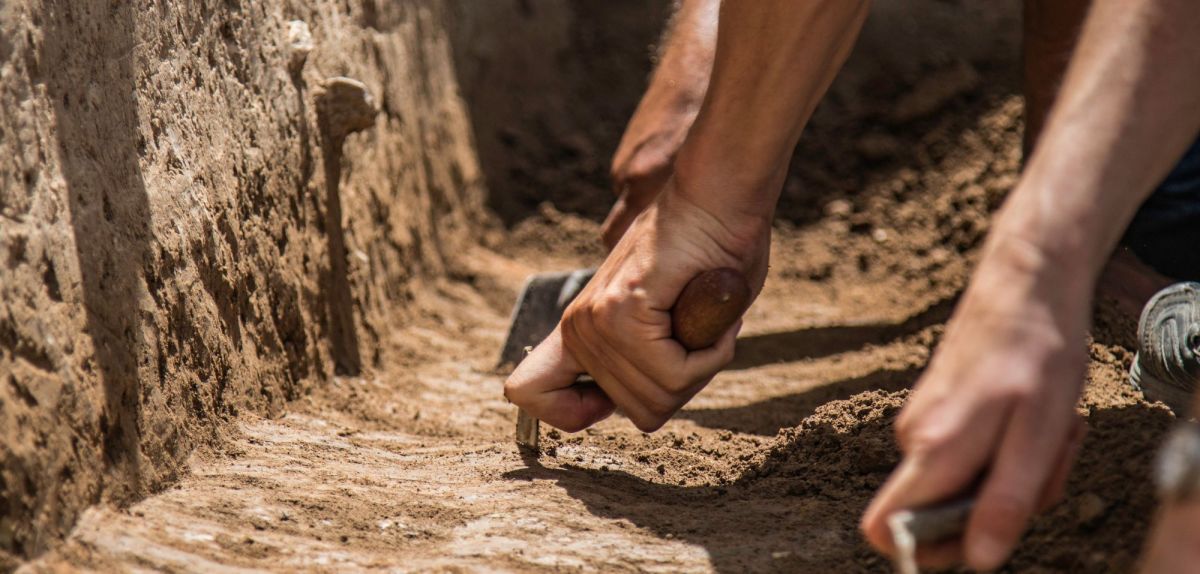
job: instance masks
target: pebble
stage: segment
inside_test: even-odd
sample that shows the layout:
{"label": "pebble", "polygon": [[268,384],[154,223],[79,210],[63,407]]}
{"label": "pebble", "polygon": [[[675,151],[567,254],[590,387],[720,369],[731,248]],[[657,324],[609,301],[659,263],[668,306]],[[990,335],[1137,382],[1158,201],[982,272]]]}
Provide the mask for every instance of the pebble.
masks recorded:
{"label": "pebble", "polygon": [[289,70],[293,73],[299,73],[303,68],[310,54],[315,46],[308,24],[301,20],[294,20],[288,23],[287,41],[290,53]]}
{"label": "pebble", "polygon": [[850,214],[852,210],[852,205],[848,200],[842,199],[836,199],[826,204],[825,209],[825,213],[830,216],[843,217]]}
{"label": "pebble", "polygon": [[325,80],[319,99],[318,111],[324,124],[331,137],[338,140],[350,134],[373,127],[379,111],[369,90],[361,81],[344,77],[335,77]]}
{"label": "pebble", "polygon": [[1092,492],[1088,492],[1080,496],[1075,506],[1075,512],[1078,523],[1083,524],[1089,523],[1100,517],[1106,512],[1108,505],[1106,501],[1098,495]]}

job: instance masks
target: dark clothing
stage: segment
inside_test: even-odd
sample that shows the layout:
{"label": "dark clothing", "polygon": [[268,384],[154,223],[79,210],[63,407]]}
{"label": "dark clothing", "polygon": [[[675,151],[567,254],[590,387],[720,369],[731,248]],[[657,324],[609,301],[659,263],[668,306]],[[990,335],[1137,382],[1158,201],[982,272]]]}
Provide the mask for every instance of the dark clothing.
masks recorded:
{"label": "dark clothing", "polygon": [[1141,207],[1127,230],[1122,243],[1130,248],[1141,260],[1162,273],[1176,279],[1196,281],[1200,280],[1200,140],[1196,140],[1166,179]]}

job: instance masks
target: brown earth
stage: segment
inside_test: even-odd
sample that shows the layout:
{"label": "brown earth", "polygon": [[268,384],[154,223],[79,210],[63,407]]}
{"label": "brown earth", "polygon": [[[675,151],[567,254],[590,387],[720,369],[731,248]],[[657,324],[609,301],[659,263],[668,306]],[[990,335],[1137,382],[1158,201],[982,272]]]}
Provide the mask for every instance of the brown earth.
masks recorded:
{"label": "brown earth", "polygon": [[[889,427],[941,334],[994,212],[1016,179],[1020,163],[1021,105],[1012,88],[1011,36],[980,32],[1014,19],[979,2],[930,2],[930,21],[970,12],[981,28],[957,26],[952,50],[885,4],[877,11],[850,66],[810,126],[785,191],[767,287],[749,314],[734,364],[658,433],[643,435],[619,415],[577,436],[544,430],[545,448],[539,459],[520,455],[512,439],[515,410],[498,393],[505,376],[493,370],[516,292],[527,274],[599,262],[597,215],[606,204],[601,171],[618,119],[570,141],[578,114],[541,133],[523,116],[463,114],[483,150],[491,137],[518,151],[482,159],[493,206],[512,228],[493,227],[481,213],[477,233],[444,233],[435,216],[387,214],[413,203],[472,227],[471,192],[458,197],[454,175],[400,175],[414,161],[366,134],[347,143],[359,148],[343,180],[348,250],[363,249],[367,260],[350,268],[354,331],[364,341],[364,364],[333,377],[329,320],[298,323],[313,332],[311,376],[279,408],[224,407],[217,441],[188,440],[179,450],[179,477],[137,503],[116,495],[84,512],[65,544],[24,565],[31,572],[62,570],[368,570],[573,570],[613,572],[887,572],[889,564],[864,545],[856,530],[859,515],[899,457]],[[1129,325],[1104,312],[1098,322],[1081,412],[1090,431],[1062,502],[1034,524],[1006,572],[1130,572],[1154,507],[1147,474],[1151,454],[1173,419],[1165,409],[1142,402],[1124,383]],[[409,24],[441,39],[478,35],[480,21],[521,22],[522,12],[488,13],[489,7],[439,37],[439,12],[362,13],[358,22]],[[488,76],[483,61],[499,61],[506,50],[457,53],[459,73],[512,86],[522,76]],[[515,112],[519,107],[464,78],[463,97]],[[519,2],[528,10],[579,23],[548,2]],[[119,482],[125,474],[77,463],[75,472]],[[236,388],[250,394],[271,379],[251,370]],[[537,96],[544,115],[575,95]],[[389,54],[382,23],[363,33]],[[552,168],[557,148],[538,137],[578,149]],[[385,109],[407,91],[382,88]],[[539,185],[551,202],[530,208]],[[441,121],[431,121],[422,137],[436,139]],[[409,250],[396,250],[394,234],[408,238]],[[174,349],[166,357],[186,361],[188,349]],[[896,37],[914,58],[897,54]],[[386,120],[407,126],[403,112]],[[408,183],[392,192],[389,177]],[[381,195],[425,191],[415,197]]]}
{"label": "brown earth", "polygon": [[[191,474],[170,490],[124,509],[102,507],[87,511],[68,544],[33,567],[149,568],[187,571],[219,566],[271,570],[308,569],[674,571],[886,571],[890,566],[864,546],[855,530],[857,517],[898,458],[889,426],[936,341],[987,221],[987,214],[1007,189],[1018,161],[1020,105],[1011,97],[981,97],[982,118],[960,117],[921,136],[916,156],[939,143],[953,150],[940,160],[916,159],[912,167],[878,175],[851,201],[833,200],[818,221],[800,228],[784,224],[776,231],[774,263],[767,290],[751,312],[735,364],[660,432],[644,435],[619,416],[575,437],[550,431],[541,458],[522,458],[512,441],[513,410],[497,393],[504,376],[492,372],[512,296],[527,272],[596,262],[584,247],[595,238],[596,224],[549,208],[497,243],[462,254],[457,280],[437,280],[415,286],[414,323],[393,333],[387,343],[397,361],[368,377],[342,378],[291,405],[280,420],[241,420],[241,436],[221,449],[195,455]],[[1173,418],[1164,410],[1141,402],[1123,381],[1129,353],[1121,347],[1092,344],[1088,391],[1080,406],[1091,430],[1064,501],[1035,524],[1009,571],[1128,571],[1136,557],[1154,499],[1146,485],[1150,453]]]}

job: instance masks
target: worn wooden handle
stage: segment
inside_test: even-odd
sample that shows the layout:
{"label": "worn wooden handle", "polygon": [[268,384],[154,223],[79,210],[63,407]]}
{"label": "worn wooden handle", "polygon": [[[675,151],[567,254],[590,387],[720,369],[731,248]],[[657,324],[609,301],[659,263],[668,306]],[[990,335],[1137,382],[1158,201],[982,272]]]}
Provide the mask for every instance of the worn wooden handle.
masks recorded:
{"label": "worn wooden handle", "polygon": [[741,272],[730,268],[721,268],[700,273],[685,286],[671,311],[673,336],[690,352],[713,346],[729,328],[733,326],[749,306],[751,296],[750,287]]}

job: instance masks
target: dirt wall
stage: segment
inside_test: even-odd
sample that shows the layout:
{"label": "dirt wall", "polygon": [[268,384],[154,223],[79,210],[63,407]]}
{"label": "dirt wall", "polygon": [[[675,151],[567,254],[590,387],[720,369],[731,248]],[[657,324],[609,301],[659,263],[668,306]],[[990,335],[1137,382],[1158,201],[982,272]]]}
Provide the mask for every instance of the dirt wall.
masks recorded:
{"label": "dirt wall", "polygon": [[[445,271],[449,252],[484,220],[482,187],[465,108],[460,100],[447,31],[449,11],[444,2],[356,0],[189,1],[17,0],[0,3],[0,555],[37,555],[63,536],[83,508],[98,501],[127,502],[168,483],[181,472],[192,450],[219,438],[228,419],[241,412],[278,413],[287,402],[338,372],[355,373],[383,361],[377,342],[403,311],[413,277]],[[362,81],[370,100],[352,83],[329,84],[338,75]],[[303,27],[290,22],[305,22],[314,47],[308,57]],[[366,130],[343,138],[351,127]]]}
{"label": "dirt wall", "polygon": [[602,218],[611,202],[608,161],[619,142],[626,120],[632,115],[652,69],[652,57],[670,11],[671,0],[608,0],[603,2],[548,0],[454,0],[453,50],[464,97],[469,106],[481,164],[490,190],[488,205],[506,224],[512,224],[535,212],[539,204],[550,201],[559,209]]}

